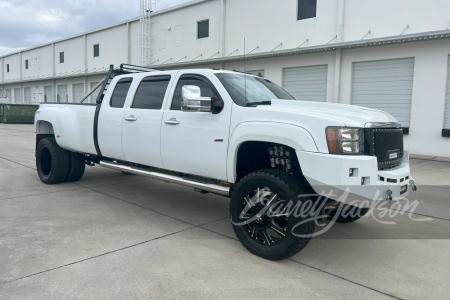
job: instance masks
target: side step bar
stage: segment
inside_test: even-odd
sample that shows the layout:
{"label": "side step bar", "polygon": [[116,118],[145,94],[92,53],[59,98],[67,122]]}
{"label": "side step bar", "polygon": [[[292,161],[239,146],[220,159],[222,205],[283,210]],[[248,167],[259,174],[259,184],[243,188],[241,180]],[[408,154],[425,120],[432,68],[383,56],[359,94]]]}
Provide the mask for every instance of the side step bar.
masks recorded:
{"label": "side step bar", "polygon": [[98,165],[108,168],[129,173],[146,176],[151,178],[173,183],[178,184],[208,192],[209,192],[225,196],[229,196],[230,191],[230,187],[213,184],[198,182],[185,179],[184,178],[162,173],[140,169],[115,163],[107,161],[100,161]]}

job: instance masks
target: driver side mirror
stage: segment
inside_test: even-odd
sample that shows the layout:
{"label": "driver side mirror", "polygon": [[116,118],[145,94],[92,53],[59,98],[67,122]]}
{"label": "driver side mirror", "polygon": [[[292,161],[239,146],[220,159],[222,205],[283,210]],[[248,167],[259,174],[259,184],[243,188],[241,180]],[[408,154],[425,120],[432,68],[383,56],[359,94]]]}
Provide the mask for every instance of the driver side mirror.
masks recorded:
{"label": "driver side mirror", "polygon": [[182,87],[182,111],[191,112],[211,112],[211,104],[212,102],[210,97],[201,97],[201,91],[200,87],[192,85],[186,85]]}

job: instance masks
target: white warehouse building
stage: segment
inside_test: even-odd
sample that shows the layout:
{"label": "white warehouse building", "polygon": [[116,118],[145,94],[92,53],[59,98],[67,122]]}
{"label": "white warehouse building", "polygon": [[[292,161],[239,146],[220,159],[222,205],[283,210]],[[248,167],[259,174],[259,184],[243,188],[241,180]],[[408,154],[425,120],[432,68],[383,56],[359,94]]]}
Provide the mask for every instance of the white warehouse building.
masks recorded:
{"label": "white warehouse building", "polygon": [[[294,0],[198,0],[164,10],[146,13],[146,7],[142,8],[140,17],[99,29],[6,55],[1,57],[0,94],[8,97],[12,103],[67,102],[79,102],[105,75],[110,63],[117,67],[122,63],[150,66],[156,69],[199,68],[215,68],[243,71],[245,58],[245,70],[253,74],[260,74],[276,83],[300,100],[351,104],[384,110],[395,116],[404,128],[406,149],[415,154],[450,157],[450,0]],[[95,102],[95,94],[88,100]]]}

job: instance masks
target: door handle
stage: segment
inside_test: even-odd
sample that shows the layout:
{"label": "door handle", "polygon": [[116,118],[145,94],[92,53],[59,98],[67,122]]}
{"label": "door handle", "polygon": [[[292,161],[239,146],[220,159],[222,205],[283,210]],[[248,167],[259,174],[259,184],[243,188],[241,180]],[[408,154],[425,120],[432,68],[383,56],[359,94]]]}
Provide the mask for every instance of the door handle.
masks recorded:
{"label": "door handle", "polygon": [[133,122],[137,120],[136,116],[135,118],[134,115],[130,115],[130,116],[124,119],[127,121],[132,121]]}
{"label": "door handle", "polygon": [[175,119],[177,118],[172,118],[169,120],[164,121],[165,124],[172,125],[177,125],[181,123]]}

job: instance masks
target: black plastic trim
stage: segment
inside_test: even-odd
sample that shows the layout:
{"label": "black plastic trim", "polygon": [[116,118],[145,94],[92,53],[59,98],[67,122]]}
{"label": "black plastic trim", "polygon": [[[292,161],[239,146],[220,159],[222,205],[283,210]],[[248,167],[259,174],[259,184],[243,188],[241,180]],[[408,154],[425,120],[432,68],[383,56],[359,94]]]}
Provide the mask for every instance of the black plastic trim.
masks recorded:
{"label": "black plastic trim", "polygon": [[94,126],[93,131],[94,145],[98,156],[102,156],[102,154],[99,147],[98,138],[98,119],[100,110],[102,103],[98,103],[96,107],[96,109],[94,117]]}
{"label": "black plastic trim", "polygon": [[409,135],[409,127],[402,127],[403,133],[405,135]]}
{"label": "black plastic trim", "polygon": [[450,137],[450,129],[442,129],[442,137]]}

